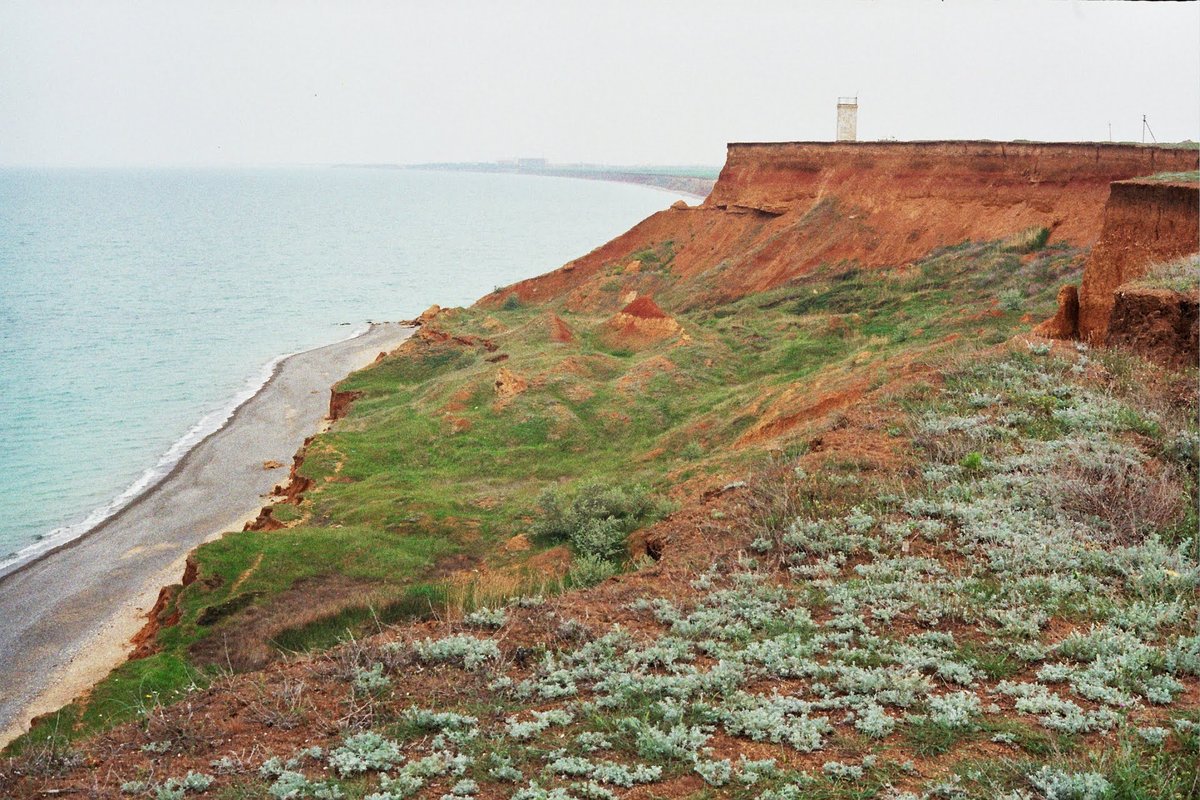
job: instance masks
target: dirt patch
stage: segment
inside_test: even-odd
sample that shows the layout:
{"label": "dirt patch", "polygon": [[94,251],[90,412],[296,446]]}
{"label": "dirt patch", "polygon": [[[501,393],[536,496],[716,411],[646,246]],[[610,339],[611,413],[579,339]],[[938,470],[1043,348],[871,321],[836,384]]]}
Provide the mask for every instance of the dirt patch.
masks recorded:
{"label": "dirt patch", "polygon": [[1129,349],[1156,363],[1177,369],[1197,365],[1200,361],[1200,322],[1198,316],[1199,296],[1163,289],[1121,287],[1115,294],[1113,310],[1108,327],[1108,344]]}
{"label": "dirt patch", "polygon": [[636,298],[606,322],[604,338],[610,346],[627,347],[642,347],[675,335],[681,331],[681,326],[676,320],[665,313],[650,297],[642,296]]}
{"label": "dirt patch", "polygon": [[556,314],[550,313],[547,317],[547,324],[551,341],[559,343],[571,343],[575,341],[575,336],[569,325]]}
{"label": "dirt patch", "polygon": [[300,628],[354,607],[382,607],[397,597],[397,589],[352,580],[341,576],[327,576],[300,581],[262,606],[254,605],[255,593],[237,595],[212,609],[210,625],[220,623],[219,629],[192,647],[189,652],[198,665],[215,665],[240,672],[261,669],[281,656],[271,642],[285,630]]}
{"label": "dirt patch", "polygon": [[507,407],[515,398],[527,390],[529,384],[528,380],[507,368],[503,366],[498,372],[493,385],[496,398],[492,408],[496,411],[500,411]]}
{"label": "dirt patch", "polygon": [[782,436],[802,424],[819,419],[833,412],[847,407],[861,399],[867,387],[867,380],[859,380],[849,386],[820,394],[814,395],[795,389],[788,390],[782,396],[771,402],[767,408],[760,412],[760,421],[740,436],[733,446],[739,448],[761,443]]}
{"label": "dirt patch", "polygon": [[635,299],[622,309],[620,313],[640,319],[665,319],[669,317],[655,302],[651,297],[643,296]]}

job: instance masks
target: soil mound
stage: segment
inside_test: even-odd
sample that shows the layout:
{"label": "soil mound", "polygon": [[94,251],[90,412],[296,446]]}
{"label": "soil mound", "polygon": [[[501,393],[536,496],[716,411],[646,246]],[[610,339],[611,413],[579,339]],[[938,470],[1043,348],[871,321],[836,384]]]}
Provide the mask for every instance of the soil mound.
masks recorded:
{"label": "soil mound", "polygon": [[1065,285],[1060,288],[1057,297],[1058,309],[1055,316],[1035,327],[1032,332],[1036,335],[1054,339],[1077,339],[1079,326],[1079,307],[1078,288],[1073,285]]}
{"label": "soil mound", "polygon": [[606,340],[610,345],[641,347],[674,335],[681,331],[681,325],[666,313],[649,297],[643,296],[633,300],[606,322]]}
{"label": "soil mound", "polygon": [[550,337],[552,341],[560,343],[570,343],[575,340],[575,336],[569,325],[556,314],[550,313],[547,319]]}
{"label": "soil mound", "polygon": [[664,319],[669,317],[657,304],[653,299],[647,296],[643,296],[635,299],[624,307],[620,313],[629,316],[641,319]]}
{"label": "soil mound", "polygon": [[497,411],[503,410],[519,395],[526,391],[529,382],[523,377],[505,367],[501,367],[494,382],[494,390],[497,398],[492,407]]}

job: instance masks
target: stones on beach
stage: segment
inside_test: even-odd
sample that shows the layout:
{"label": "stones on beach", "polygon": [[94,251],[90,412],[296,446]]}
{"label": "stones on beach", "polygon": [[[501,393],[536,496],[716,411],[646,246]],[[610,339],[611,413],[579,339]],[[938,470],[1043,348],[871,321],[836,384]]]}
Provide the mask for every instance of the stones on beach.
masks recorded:
{"label": "stones on beach", "polygon": [[263,462],[261,467],[265,470],[272,470],[281,468],[284,466],[282,462],[272,459]]}

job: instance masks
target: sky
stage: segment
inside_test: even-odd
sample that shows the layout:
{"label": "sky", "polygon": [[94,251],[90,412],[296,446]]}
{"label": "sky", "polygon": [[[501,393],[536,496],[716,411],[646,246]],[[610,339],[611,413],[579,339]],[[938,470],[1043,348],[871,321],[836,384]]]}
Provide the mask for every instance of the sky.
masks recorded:
{"label": "sky", "polygon": [[1044,2],[798,2],[675,0],[363,1],[168,0],[0,0],[0,164],[52,166],[218,166],[495,160],[515,156],[614,164],[722,164],[727,141],[832,140],[837,96],[859,96],[859,139],[1108,140],[1141,140],[1143,113],[1159,141],[1200,140],[1200,3]]}

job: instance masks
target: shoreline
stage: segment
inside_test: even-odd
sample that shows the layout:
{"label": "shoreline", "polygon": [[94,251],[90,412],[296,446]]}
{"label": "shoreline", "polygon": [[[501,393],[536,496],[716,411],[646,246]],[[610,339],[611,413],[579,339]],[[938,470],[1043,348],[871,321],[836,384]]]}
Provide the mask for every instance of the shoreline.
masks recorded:
{"label": "shoreline", "polygon": [[178,582],[188,555],[198,546],[244,526],[258,514],[279,478],[278,469],[263,469],[264,461],[289,462],[306,437],[321,430],[332,386],[352,372],[370,365],[379,352],[390,352],[408,339],[416,328],[399,323],[375,323],[355,336],[278,359],[265,382],[252,394],[235,405],[218,428],[202,437],[165,473],[113,513],[84,532],[0,572],[0,648],[0,673],[11,678],[0,690],[0,748],[27,730],[30,718],[59,709],[85,691],[128,657],[131,637],[140,630],[162,587]]}
{"label": "shoreline", "polygon": [[[196,448],[231,424],[239,411],[261,393],[278,374],[284,362],[295,356],[350,341],[370,333],[378,323],[367,323],[367,326],[344,338],[306,350],[283,354],[270,360],[260,369],[258,381],[247,380],[247,385],[222,407],[206,414],[186,433],[168,447],[155,465],[146,470],[127,487],[106,503],[91,510],[78,522],[63,526],[44,535],[43,539],[28,545],[0,564],[0,584],[8,576],[36,563],[46,557],[58,552],[99,531],[138,503],[176,473]],[[212,429],[205,432],[206,422],[215,418],[221,420]],[[171,456],[178,448],[182,451],[173,460]],[[87,522],[99,513],[103,513],[93,523]],[[70,535],[62,534],[76,528],[81,529]]]}

